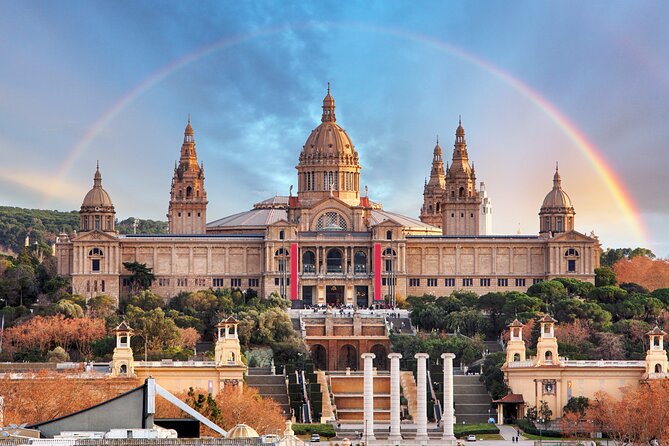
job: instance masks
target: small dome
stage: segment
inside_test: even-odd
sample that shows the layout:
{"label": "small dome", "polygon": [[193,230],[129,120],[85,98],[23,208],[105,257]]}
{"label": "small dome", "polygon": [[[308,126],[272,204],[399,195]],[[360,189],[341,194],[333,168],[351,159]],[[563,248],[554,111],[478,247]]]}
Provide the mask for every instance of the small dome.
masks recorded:
{"label": "small dome", "polygon": [[254,429],[249,426],[245,424],[238,424],[228,431],[226,438],[229,439],[255,438],[259,438],[259,435]]}
{"label": "small dome", "polygon": [[92,207],[94,208],[99,207],[113,207],[112,201],[108,193],[103,189],[101,184],[102,180],[100,172],[98,167],[96,170],[94,177],[94,185],[92,189],[86,194],[82,203],[82,208],[87,207],[85,208]]}
{"label": "small dome", "polygon": [[553,188],[546,196],[544,200],[542,205],[542,209],[549,208],[554,208],[569,209],[573,207],[570,199],[566,192],[561,188],[561,178],[556,167],[556,171],[554,175],[553,184],[554,182]]}

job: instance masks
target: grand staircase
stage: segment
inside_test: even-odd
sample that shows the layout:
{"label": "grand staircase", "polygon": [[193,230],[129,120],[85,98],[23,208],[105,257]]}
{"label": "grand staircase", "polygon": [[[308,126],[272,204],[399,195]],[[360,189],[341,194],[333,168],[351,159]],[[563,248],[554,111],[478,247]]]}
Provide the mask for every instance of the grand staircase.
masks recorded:
{"label": "grand staircase", "polygon": [[490,415],[489,409],[491,409],[491,399],[486,390],[485,384],[479,381],[480,376],[476,375],[462,375],[454,374],[454,406],[457,424],[461,424],[463,421],[468,424],[475,423],[486,423]]}
{"label": "grand staircase", "polygon": [[277,375],[272,375],[269,367],[251,367],[248,369],[247,382],[249,386],[258,389],[259,395],[265,398],[270,398],[277,402],[280,406],[286,419],[289,419],[291,415],[289,399],[286,383],[286,378],[283,374]]}

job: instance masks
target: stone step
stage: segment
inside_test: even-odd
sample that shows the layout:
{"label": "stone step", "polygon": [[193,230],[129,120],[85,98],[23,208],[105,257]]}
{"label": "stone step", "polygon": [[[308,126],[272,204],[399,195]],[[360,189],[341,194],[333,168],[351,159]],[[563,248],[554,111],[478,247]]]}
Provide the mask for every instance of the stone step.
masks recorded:
{"label": "stone step", "polygon": [[271,373],[270,368],[268,367],[249,367],[248,370],[247,375],[251,376],[256,375],[264,375],[273,376],[269,373]]}
{"label": "stone step", "polygon": [[457,405],[456,403],[455,407],[455,411],[456,415],[465,415],[484,414],[488,414],[488,409],[492,409],[491,404],[463,404]]}
{"label": "stone step", "polygon": [[[465,401],[467,402],[462,404],[490,404],[491,400],[490,396],[486,393],[487,394],[470,394],[472,395],[464,394],[454,394],[454,401],[460,402]],[[459,404],[461,403],[456,403]]]}
{"label": "stone step", "polygon": [[275,385],[254,385],[249,383],[249,387],[256,388],[261,395],[269,395],[282,394],[286,394],[287,390],[285,384]]}
{"label": "stone step", "polygon": [[[467,424],[477,424],[486,423],[489,417],[487,412],[484,414],[474,414],[464,415],[466,414],[460,415],[456,414],[456,420],[458,424],[462,424],[463,420]],[[496,413],[490,412],[494,415]]]}

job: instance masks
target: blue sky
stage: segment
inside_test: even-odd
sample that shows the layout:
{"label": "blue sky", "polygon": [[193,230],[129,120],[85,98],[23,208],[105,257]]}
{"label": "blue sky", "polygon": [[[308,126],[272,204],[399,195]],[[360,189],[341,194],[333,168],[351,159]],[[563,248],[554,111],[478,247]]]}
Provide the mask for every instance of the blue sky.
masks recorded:
{"label": "blue sky", "polygon": [[[96,159],[100,161],[104,186],[111,195],[119,217],[165,219],[173,164],[178,155],[187,114],[191,113],[199,157],[205,165],[209,221],[250,208],[252,204],[275,194],[285,194],[296,181],[295,166],[304,141],[319,121],[321,101],[330,80],[337,107],[338,122],[346,129],[361,156],[362,184],[368,184],[371,197],[390,210],[417,217],[436,135],[449,158],[458,115],[462,115],[470,156],[493,201],[496,233],[538,233],[538,209],[551,184],[555,162],[559,160],[563,183],[576,208],[576,229],[587,234],[593,229],[606,247],[647,245],[663,256],[669,256],[669,199],[664,182],[669,161],[669,57],[669,3],[600,1],[420,2],[378,1],[344,2],[283,2],[259,1],[139,2],[129,1],[5,2],[0,25],[0,205],[76,210],[92,182]],[[613,193],[577,144],[535,103],[494,72],[501,70],[538,93],[589,139],[624,184],[646,228],[646,240],[636,234]],[[75,157],[70,156],[77,147],[84,149]],[[471,61],[480,60],[493,71]]]}

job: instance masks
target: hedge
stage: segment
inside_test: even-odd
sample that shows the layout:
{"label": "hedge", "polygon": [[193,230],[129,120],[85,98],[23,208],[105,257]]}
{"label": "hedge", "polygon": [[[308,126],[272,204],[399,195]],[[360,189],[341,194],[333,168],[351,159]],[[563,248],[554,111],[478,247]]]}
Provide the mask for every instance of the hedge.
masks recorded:
{"label": "hedge", "polygon": [[336,436],[336,432],[334,426],[327,424],[297,424],[292,424],[292,428],[296,435],[308,435],[316,433],[323,437],[331,438]]}
{"label": "hedge", "polygon": [[473,424],[467,425],[455,424],[454,427],[454,433],[457,437],[461,438],[472,434],[476,435],[489,434],[499,434],[499,429],[496,425],[492,424]]}
{"label": "hedge", "polygon": [[518,419],[517,422],[518,427],[527,433],[535,435],[541,435],[547,437],[561,438],[564,435],[559,431],[541,429],[541,431],[535,427],[531,421],[524,419]]}

